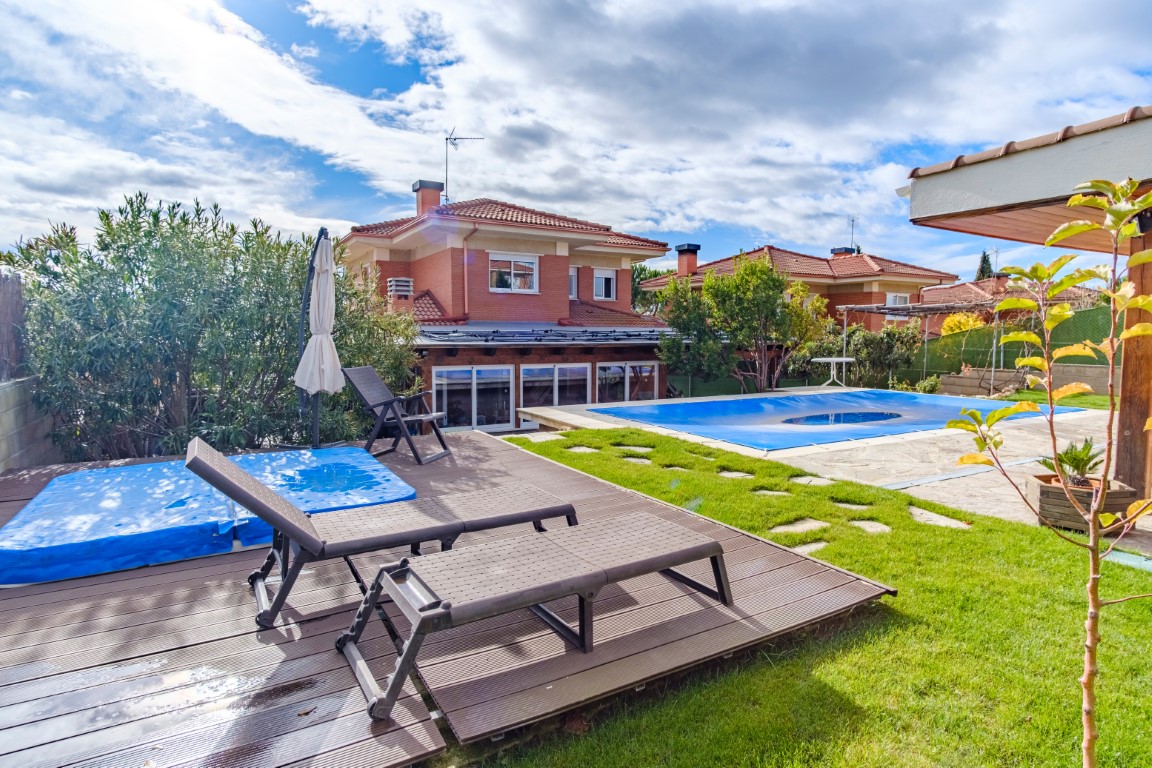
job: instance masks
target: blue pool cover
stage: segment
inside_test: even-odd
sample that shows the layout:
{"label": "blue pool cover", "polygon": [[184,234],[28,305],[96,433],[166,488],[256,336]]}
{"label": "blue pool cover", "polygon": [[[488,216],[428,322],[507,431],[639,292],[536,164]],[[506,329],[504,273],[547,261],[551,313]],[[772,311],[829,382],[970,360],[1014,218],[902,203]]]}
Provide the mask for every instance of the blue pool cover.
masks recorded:
{"label": "blue pool cover", "polygon": [[[235,540],[246,546],[271,541],[271,527],[229,500],[183,466],[182,460],[80,471],[55,478],[0,531],[0,585],[52,581],[231,551]],[[416,498],[415,491],[361,448],[343,447],[327,449],[248,454],[230,459],[308,513],[315,513]]]}
{"label": "blue pool cover", "polygon": [[[699,436],[765,450],[773,450],[892,435],[943,428],[948,420],[959,418],[962,407],[986,413],[1012,405],[1002,401],[877,390],[851,390],[816,394],[754,397],[708,401],[679,402],[637,406],[620,406],[590,409],[595,412]],[[1035,412],[1027,412],[1010,417],[1015,419],[1042,415]],[[1056,407],[1056,413],[1080,411],[1076,408]]]}

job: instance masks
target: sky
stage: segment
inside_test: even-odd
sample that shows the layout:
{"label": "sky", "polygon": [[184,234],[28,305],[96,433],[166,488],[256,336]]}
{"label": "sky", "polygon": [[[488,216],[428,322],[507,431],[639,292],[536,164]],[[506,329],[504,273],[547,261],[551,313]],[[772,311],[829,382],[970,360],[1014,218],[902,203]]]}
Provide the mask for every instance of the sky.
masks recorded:
{"label": "sky", "polygon": [[[1146,0],[1117,0],[1105,6],[1062,0],[853,0],[468,0],[169,0],[144,2],[93,0],[0,0],[0,249],[66,222],[91,239],[100,208],[113,208],[139,189],[156,200],[217,203],[234,222],[259,218],[290,236],[413,215],[416,179],[445,180],[445,135],[484,137],[447,151],[451,201],[487,197],[597,222],[670,244],[699,243],[702,263],[768,244],[816,255],[856,242],[867,252],[972,277],[982,250],[996,248],[999,265],[1045,258],[1040,248],[911,226],[906,201],[895,194],[913,168],[1152,104],[1152,47],[1146,43],[1152,7]],[[675,253],[651,265],[674,266]]]}

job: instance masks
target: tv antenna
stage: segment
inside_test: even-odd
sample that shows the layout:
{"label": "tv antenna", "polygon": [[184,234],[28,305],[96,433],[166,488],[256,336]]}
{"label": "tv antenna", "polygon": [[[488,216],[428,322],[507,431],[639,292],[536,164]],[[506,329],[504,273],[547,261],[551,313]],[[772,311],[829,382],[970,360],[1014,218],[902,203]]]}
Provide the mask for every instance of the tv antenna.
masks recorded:
{"label": "tv antenna", "polygon": [[855,240],[854,232],[857,219],[854,215],[849,217],[850,233],[850,246],[854,249],[858,249],[858,246]]}
{"label": "tv antenna", "polygon": [[455,126],[449,133],[445,138],[445,171],[444,194],[444,202],[446,205],[449,201],[448,190],[448,149],[450,145],[456,151],[460,150],[459,141],[484,140],[484,137],[464,137],[455,135]]}

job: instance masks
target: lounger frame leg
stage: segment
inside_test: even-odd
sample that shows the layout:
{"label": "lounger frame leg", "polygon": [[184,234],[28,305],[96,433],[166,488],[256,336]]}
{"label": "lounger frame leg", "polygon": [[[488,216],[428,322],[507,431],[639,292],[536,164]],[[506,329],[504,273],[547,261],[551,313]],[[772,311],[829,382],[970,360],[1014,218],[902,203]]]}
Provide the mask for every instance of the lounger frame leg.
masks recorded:
{"label": "lounger frame leg", "polygon": [[261,628],[270,628],[275,625],[277,617],[303,568],[310,560],[299,551],[295,551],[287,571],[281,571],[282,579],[270,604],[263,579],[258,580],[259,589],[254,586],[258,607],[256,622]]}
{"label": "lounger frame leg", "polygon": [[565,641],[587,653],[593,650],[593,612],[596,593],[592,592],[578,595],[579,607],[578,629],[574,630],[555,613],[550,609],[540,604],[529,606],[529,610],[542,620],[558,635]]}
{"label": "lounger frame leg", "polygon": [[697,580],[671,568],[660,571],[665,576],[688,586],[726,605],[732,605],[733,601],[730,584],[722,554],[710,557],[711,564],[716,587],[713,588]]}

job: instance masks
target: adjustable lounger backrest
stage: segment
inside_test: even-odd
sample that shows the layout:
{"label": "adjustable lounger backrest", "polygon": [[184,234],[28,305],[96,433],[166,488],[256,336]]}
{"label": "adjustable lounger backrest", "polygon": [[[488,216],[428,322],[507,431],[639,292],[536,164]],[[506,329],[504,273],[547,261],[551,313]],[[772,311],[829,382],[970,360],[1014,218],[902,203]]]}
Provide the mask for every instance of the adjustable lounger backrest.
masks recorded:
{"label": "adjustable lounger backrest", "polygon": [[[366,406],[371,406],[393,398],[393,394],[374,368],[369,366],[342,368],[343,373]],[[379,407],[372,409],[379,415]]]}
{"label": "adjustable lounger backrest", "polygon": [[297,543],[304,549],[314,555],[320,555],[325,543],[306,514],[231,461],[199,438],[195,438],[189,445],[186,458],[186,467],[234,501]]}

